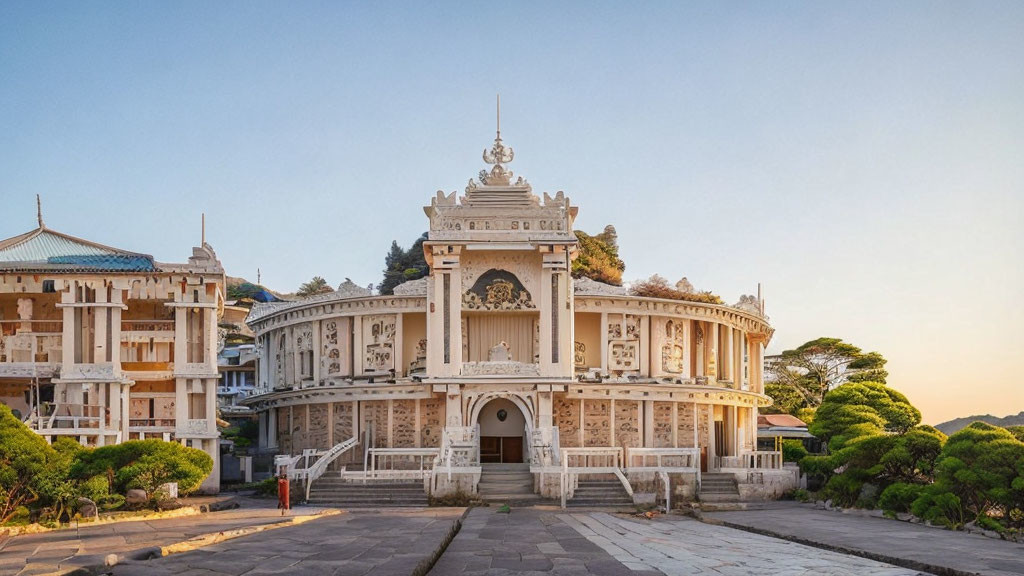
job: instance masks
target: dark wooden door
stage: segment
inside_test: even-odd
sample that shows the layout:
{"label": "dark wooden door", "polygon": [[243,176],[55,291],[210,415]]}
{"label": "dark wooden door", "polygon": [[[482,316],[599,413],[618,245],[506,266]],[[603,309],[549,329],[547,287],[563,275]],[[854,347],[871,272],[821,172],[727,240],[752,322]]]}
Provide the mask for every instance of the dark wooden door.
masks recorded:
{"label": "dark wooden door", "polygon": [[522,437],[501,437],[501,463],[523,463],[523,441]]}
{"label": "dark wooden door", "polygon": [[485,436],[481,436],[480,441],[480,461],[483,463],[500,463],[503,461],[501,455],[501,448],[502,442],[500,437]]}
{"label": "dark wooden door", "polygon": [[731,455],[726,453],[726,436],[724,421],[714,421],[715,447],[715,452],[718,457]]}

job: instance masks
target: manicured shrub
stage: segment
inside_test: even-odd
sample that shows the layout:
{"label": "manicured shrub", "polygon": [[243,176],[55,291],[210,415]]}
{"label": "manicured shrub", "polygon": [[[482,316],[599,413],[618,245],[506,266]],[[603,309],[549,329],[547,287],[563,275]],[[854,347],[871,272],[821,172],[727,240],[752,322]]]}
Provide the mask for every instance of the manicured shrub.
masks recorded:
{"label": "manicured shrub", "polygon": [[[975,422],[949,437],[935,463],[935,483],[914,503],[915,515],[934,520],[939,519],[952,526],[957,526],[985,515],[991,510],[995,510],[1008,520],[1013,509],[1024,509],[1024,443],[1018,441],[1008,430],[980,422]],[[930,517],[917,514],[918,509]]]}
{"label": "manicured shrub", "polygon": [[954,529],[959,529],[965,523],[967,516],[959,496],[933,485],[925,488],[917,499],[912,503],[911,512],[918,517]]}
{"label": "manicured shrub", "polygon": [[918,498],[925,487],[918,484],[910,484],[901,482],[897,482],[888,486],[881,494],[878,499],[878,504],[881,509],[890,513],[904,513],[909,512],[914,501]]}
{"label": "manicured shrub", "polygon": [[113,473],[114,487],[119,494],[129,489],[140,488],[152,495],[161,484],[177,481],[180,494],[187,494],[196,490],[213,469],[213,459],[201,450],[183,446],[178,443],[151,439],[131,441],[122,444],[97,448],[80,454],[71,470],[72,477],[83,479]]}
{"label": "manicured shrub", "polygon": [[97,503],[109,495],[109,482],[107,477],[103,475],[98,475],[90,478],[80,484],[79,493],[83,496],[92,500]]}
{"label": "manicured shrub", "polygon": [[803,444],[800,440],[788,439],[783,441],[782,449],[783,461],[786,462],[793,462],[798,463],[810,453],[804,448]]}

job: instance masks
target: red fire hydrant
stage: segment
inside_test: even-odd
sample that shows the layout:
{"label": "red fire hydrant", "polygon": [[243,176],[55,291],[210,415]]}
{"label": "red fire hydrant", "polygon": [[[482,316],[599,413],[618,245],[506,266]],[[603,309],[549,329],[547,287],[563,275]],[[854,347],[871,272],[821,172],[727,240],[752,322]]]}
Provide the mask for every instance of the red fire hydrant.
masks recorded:
{"label": "red fire hydrant", "polygon": [[290,510],[290,498],[289,481],[286,475],[282,474],[278,479],[277,487],[278,489],[278,508],[282,510],[282,515],[286,510]]}

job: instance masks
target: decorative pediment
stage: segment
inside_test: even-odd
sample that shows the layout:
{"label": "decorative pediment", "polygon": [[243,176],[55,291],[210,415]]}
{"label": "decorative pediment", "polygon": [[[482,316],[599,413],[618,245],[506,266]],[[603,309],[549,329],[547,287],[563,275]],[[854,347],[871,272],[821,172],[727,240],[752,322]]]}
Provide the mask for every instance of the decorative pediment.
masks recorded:
{"label": "decorative pediment", "polygon": [[505,270],[495,269],[490,269],[479,277],[470,289],[463,294],[463,308],[470,310],[489,310],[493,311],[535,309],[536,307],[529,292],[515,275]]}

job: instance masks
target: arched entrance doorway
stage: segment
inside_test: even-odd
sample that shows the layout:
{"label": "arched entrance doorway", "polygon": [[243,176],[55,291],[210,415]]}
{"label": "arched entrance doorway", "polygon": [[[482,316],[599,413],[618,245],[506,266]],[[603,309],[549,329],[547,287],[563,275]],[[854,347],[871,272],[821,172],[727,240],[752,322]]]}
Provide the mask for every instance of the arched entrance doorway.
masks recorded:
{"label": "arched entrance doorway", "polygon": [[526,418],[518,406],[510,400],[503,398],[497,398],[487,402],[480,410],[478,420],[480,427],[480,463],[526,463]]}

